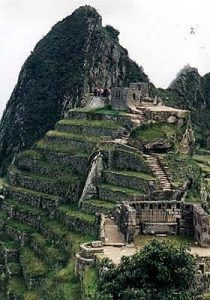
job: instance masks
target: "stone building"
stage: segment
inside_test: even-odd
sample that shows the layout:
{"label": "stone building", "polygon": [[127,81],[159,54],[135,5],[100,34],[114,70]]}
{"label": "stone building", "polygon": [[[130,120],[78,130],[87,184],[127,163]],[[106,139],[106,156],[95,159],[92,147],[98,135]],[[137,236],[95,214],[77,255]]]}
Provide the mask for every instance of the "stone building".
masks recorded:
{"label": "stone building", "polygon": [[141,104],[144,99],[149,99],[150,91],[150,84],[146,82],[139,82],[137,83],[131,83],[129,87],[116,87],[112,88],[111,103],[112,108],[118,110],[122,110],[126,111],[129,110],[129,107],[142,105]]}

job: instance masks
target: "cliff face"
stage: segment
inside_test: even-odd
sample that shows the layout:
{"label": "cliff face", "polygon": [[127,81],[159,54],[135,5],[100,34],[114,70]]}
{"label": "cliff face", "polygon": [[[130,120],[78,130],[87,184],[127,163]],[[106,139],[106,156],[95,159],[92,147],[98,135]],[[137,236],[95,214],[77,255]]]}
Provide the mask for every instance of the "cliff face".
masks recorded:
{"label": "cliff face", "polygon": [[119,32],[110,26],[103,27],[101,17],[96,10],[89,6],[85,6],[78,9],[70,16],[66,18],[54,26],[50,32],[37,44],[34,50],[23,66],[19,76],[18,82],[13,92],[5,110],[0,126],[0,173],[4,174],[7,166],[11,161],[15,153],[23,149],[28,148],[47,131],[54,126],[57,120],[61,118],[68,109],[80,105],[83,95],[90,91],[95,87],[114,86],[128,85],[132,81],[149,81],[142,68],[136,65],[136,63],[129,59],[127,50],[120,46],[118,39]]}
{"label": "cliff face", "polygon": [[175,80],[172,82],[167,90],[163,90],[159,89],[157,92],[165,99],[164,102],[169,105],[180,108],[190,110],[192,113],[192,120],[196,135],[196,140],[203,146],[205,146],[207,136],[210,130],[210,73],[203,77],[199,74],[197,69],[187,66],[182,69],[178,74]]}

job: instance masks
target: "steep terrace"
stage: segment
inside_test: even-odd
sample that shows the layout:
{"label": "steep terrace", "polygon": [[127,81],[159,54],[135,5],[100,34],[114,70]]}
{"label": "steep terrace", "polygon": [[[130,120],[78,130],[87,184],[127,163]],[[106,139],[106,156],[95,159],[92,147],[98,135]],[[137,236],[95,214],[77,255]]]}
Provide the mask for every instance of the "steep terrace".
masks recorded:
{"label": "steep terrace", "polygon": [[[46,280],[49,274],[54,274],[50,280],[53,290],[53,281],[58,275],[59,270],[69,270],[68,259],[74,254],[78,244],[96,238],[98,233],[98,222],[95,214],[89,209],[78,210],[78,203],[86,178],[90,157],[93,151],[102,141],[126,138],[133,123],[131,114],[119,113],[104,109],[105,110],[71,110],[67,118],[58,122],[54,130],[47,133],[44,138],[35,144],[32,149],[21,153],[17,156],[5,180],[4,194],[5,198],[1,200],[1,229],[0,234],[2,240],[15,242],[12,249],[18,251],[17,264],[18,271],[16,275],[17,282],[13,282],[12,289],[9,277],[6,272],[4,292],[11,292],[12,297],[19,296],[21,300],[29,288],[36,294],[37,299],[40,299],[42,291],[46,292]],[[108,212],[113,210],[115,203],[104,199],[91,200],[88,204],[99,212]],[[116,175],[106,172],[107,184],[112,179],[107,177]],[[127,189],[128,194],[133,194],[133,189]],[[61,285],[67,284],[65,278]],[[125,174],[116,174],[121,177]],[[72,297],[69,293],[67,299]],[[131,186],[136,183],[131,181]],[[35,291],[39,288],[40,292]],[[47,292],[50,293],[50,287]]]}

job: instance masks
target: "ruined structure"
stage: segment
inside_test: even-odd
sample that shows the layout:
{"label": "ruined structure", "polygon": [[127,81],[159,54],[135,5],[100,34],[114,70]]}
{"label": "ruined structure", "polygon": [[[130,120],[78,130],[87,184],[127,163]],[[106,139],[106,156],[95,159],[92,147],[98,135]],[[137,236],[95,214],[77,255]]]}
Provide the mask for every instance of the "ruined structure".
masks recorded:
{"label": "ruined structure", "polygon": [[[24,280],[26,290],[36,290],[45,291],[44,281],[48,276],[48,270],[56,271],[59,266],[66,266],[69,259],[69,253],[74,256],[74,245],[81,241],[80,251],[77,255],[77,272],[81,273],[85,266],[94,264],[97,259],[97,254],[102,254],[109,257],[110,253],[106,252],[107,247],[124,247],[131,255],[132,251],[126,248],[127,243],[133,243],[137,235],[179,235],[194,236],[200,245],[210,245],[208,215],[200,205],[186,202],[186,196],[191,185],[189,178],[182,178],[180,185],[176,186],[170,173],[171,169],[165,165],[164,158],[158,153],[151,150],[144,154],[144,147],[140,147],[140,142],[132,133],[145,124],[158,124],[171,126],[175,131],[186,127],[190,112],[171,108],[163,105],[150,98],[149,84],[143,83],[131,84],[129,88],[112,88],[112,98],[106,107],[95,108],[93,99],[89,108],[69,110],[65,119],[58,122],[54,130],[47,133],[44,138],[35,144],[31,150],[23,152],[16,156],[5,181],[1,199],[0,232],[3,257],[2,268],[6,274],[5,282],[9,282],[11,272],[15,276]],[[8,251],[14,254],[14,259],[19,272],[11,271],[6,258]],[[34,265],[29,263],[31,256],[40,267],[38,271]],[[99,242],[90,242],[99,238]],[[171,151],[179,144],[179,140]],[[14,244],[9,243],[14,240]]]}

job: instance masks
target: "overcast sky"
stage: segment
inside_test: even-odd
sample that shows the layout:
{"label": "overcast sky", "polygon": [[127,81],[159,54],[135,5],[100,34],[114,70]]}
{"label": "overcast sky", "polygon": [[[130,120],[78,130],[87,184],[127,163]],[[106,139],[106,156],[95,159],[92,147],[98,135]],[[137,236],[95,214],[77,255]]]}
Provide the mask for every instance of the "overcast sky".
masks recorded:
{"label": "overcast sky", "polygon": [[152,82],[158,87],[167,87],[174,78],[179,70],[187,64],[198,68],[200,73],[203,74],[210,72],[210,20],[209,16],[210,8],[210,0],[91,0],[87,1],[79,0],[0,0],[0,116],[16,83],[20,69],[22,65],[36,44],[50,29],[57,22],[73,12],[78,7],[82,5],[89,4],[95,7],[102,16],[104,24],[110,24],[117,28],[120,32],[120,40],[122,45],[128,49],[131,58],[141,65],[149,76]]}

